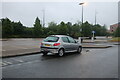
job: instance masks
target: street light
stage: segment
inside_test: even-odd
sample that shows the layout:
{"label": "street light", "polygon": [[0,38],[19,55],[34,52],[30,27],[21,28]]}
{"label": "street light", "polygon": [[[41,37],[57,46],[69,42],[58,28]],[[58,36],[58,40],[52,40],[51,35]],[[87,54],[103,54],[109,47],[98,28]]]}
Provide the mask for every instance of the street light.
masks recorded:
{"label": "street light", "polygon": [[79,5],[82,5],[82,21],[81,19],[83,25],[83,5],[86,3],[82,2],[84,3],[79,3]]}
{"label": "street light", "polygon": [[[78,4],[82,6],[82,17],[81,22],[82,20],[82,24],[83,26],[83,5],[85,5],[85,3],[83,2]],[[82,35],[82,27],[81,27],[80,31]]]}

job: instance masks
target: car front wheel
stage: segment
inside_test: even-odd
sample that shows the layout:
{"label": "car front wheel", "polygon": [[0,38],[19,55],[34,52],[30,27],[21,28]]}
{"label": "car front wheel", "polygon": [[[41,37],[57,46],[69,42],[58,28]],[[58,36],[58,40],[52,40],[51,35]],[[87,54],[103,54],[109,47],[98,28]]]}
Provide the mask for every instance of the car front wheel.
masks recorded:
{"label": "car front wheel", "polygon": [[80,46],[77,51],[77,53],[81,53],[82,51],[82,47]]}

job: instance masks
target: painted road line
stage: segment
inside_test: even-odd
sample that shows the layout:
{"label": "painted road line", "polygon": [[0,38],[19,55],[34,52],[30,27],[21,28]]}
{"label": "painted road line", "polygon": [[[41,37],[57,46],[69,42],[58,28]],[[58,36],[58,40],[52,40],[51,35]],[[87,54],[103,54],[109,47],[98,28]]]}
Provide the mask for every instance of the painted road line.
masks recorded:
{"label": "painted road line", "polygon": [[15,60],[22,63],[23,62],[25,61],[22,60]]}
{"label": "painted road line", "polygon": [[2,65],[3,66],[9,65],[8,64],[3,62]]}
{"label": "painted road line", "polygon": [[3,50],[1,51],[5,51],[7,50]]}
{"label": "painted road line", "polygon": [[0,62],[0,68],[2,66],[2,62]]}
{"label": "painted road line", "polygon": [[13,63],[6,61],[4,61],[4,62],[4,63],[11,64]]}

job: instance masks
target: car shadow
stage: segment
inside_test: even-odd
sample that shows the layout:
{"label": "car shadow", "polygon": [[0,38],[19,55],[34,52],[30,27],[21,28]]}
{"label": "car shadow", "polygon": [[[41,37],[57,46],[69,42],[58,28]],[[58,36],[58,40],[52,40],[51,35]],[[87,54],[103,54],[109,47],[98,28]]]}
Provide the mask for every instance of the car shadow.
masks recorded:
{"label": "car shadow", "polygon": [[41,57],[43,58],[41,59],[42,61],[46,60],[55,59],[57,58],[58,60],[60,58],[71,57],[80,55],[82,55],[76,52],[71,52],[73,53],[65,53],[64,56],[61,57],[56,54],[49,54],[45,56],[42,55]]}

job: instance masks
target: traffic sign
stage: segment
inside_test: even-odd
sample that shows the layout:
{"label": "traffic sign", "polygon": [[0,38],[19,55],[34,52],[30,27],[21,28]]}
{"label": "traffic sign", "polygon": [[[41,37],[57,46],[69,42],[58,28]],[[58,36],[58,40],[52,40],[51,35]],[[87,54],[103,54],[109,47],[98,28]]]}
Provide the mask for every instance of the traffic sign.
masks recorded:
{"label": "traffic sign", "polygon": [[92,33],[95,33],[95,31],[92,31]]}

